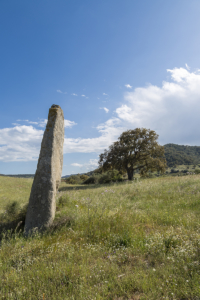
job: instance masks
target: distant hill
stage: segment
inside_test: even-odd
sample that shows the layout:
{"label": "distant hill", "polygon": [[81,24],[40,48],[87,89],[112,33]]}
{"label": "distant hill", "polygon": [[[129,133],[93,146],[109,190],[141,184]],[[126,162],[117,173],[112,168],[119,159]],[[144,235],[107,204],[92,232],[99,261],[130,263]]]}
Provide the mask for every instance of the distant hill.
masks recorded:
{"label": "distant hill", "polygon": [[192,164],[197,165],[195,164],[200,164],[200,146],[189,146],[173,144],[171,143],[172,144],[168,144],[164,145],[165,153],[165,155],[167,162],[168,167],[172,167],[175,165],[180,165],[184,164],[187,165]]}
{"label": "distant hill", "polygon": [[62,179],[67,178],[73,175],[77,176],[75,175],[82,175],[87,173],[76,173],[78,174],[74,174],[66,175],[61,177]]}
{"label": "distant hill", "polygon": [[0,176],[14,177],[23,178],[34,178],[35,174],[22,174],[10,175],[0,174]]}

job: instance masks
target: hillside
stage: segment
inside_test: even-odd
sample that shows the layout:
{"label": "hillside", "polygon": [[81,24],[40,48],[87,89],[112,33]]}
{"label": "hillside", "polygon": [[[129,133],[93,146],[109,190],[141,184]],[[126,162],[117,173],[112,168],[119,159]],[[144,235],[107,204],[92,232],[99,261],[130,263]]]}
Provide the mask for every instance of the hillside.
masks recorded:
{"label": "hillside", "polygon": [[7,175],[3,174],[0,174],[0,176],[17,177],[15,178],[34,178],[34,174],[17,174],[13,175],[11,174]]}
{"label": "hillside", "polygon": [[191,164],[195,165],[200,163],[200,146],[194,146],[180,145],[169,143],[171,144],[168,144],[164,145],[165,151],[165,155],[167,162],[168,167],[172,167],[175,165],[187,165]]}

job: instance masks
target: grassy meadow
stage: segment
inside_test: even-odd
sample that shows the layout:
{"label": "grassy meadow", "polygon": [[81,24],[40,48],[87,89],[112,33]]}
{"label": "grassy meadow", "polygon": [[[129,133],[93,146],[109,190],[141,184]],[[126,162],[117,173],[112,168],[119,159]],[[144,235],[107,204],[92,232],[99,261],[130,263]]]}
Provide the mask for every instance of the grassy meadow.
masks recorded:
{"label": "grassy meadow", "polygon": [[132,299],[200,299],[200,174],[176,177],[162,177],[105,185],[93,185],[89,186],[61,184],[57,198],[57,205],[56,216],[53,226],[43,234],[36,234],[28,238],[24,238],[22,232],[16,229],[2,233],[3,226],[18,216],[28,200],[32,183],[31,179],[0,177],[0,229],[2,238],[0,243],[0,299],[60,300],[67,299],[111,299],[115,300]]}
{"label": "grassy meadow", "polygon": [[16,178],[12,177],[0,176],[0,212],[1,214],[4,210],[5,206],[9,203],[16,201],[21,205],[23,205],[28,202],[30,194],[31,187],[32,185],[33,179]]}

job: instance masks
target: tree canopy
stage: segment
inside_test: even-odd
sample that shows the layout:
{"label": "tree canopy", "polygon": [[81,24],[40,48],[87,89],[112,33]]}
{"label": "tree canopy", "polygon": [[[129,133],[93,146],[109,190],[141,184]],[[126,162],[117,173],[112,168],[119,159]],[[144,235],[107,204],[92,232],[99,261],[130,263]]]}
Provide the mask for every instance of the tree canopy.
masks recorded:
{"label": "tree canopy", "polygon": [[164,154],[164,147],[159,145],[157,141],[158,137],[155,131],[149,129],[141,128],[136,128],[136,129],[123,132],[118,139],[118,141],[113,143],[108,150],[104,150],[104,153],[100,154],[99,162],[99,166],[105,171],[111,169],[115,169],[122,172],[127,172],[129,181],[133,178],[134,172],[139,171],[141,176],[146,176],[149,171],[160,171],[162,174],[165,170],[166,166],[166,160]]}

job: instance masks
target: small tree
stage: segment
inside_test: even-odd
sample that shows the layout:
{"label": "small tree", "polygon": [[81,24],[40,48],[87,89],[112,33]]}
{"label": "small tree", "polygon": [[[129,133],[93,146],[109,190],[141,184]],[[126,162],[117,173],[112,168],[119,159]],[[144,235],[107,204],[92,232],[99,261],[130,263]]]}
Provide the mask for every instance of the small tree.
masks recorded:
{"label": "small tree", "polygon": [[159,171],[164,174],[166,166],[166,160],[164,154],[164,147],[159,145],[157,142],[158,136],[153,130],[142,128],[136,128],[136,129],[123,132],[118,139],[118,141],[113,143],[109,148],[109,150],[104,150],[104,153],[100,154],[99,165],[105,171],[111,169],[115,169],[122,172],[126,171],[128,175],[128,179],[132,180],[134,173],[136,170],[140,171],[140,176],[146,176],[148,171]]}
{"label": "small tree", "polygon": [[90,177],[84,174],[83,173],[80,177],[81,180],[84,181],[88,179]]}

